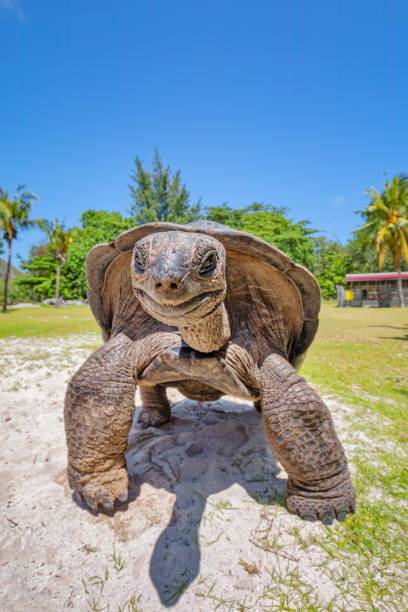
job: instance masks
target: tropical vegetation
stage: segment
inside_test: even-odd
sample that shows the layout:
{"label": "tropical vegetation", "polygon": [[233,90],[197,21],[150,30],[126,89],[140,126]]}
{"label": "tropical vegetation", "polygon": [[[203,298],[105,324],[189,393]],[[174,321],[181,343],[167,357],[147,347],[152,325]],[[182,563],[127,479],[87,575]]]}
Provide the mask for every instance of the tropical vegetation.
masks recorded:
{"label": "tropical vegetation", "polygon": [[[135,168],[131,171],[129,189],[132,204],[127,217],[115,212],[89,209],[82,214],[79,225],[68,229],[58,220],[51,223],[29,218],[30,207],[36,196],[20,188],[12,201],[4,190],[0,190],[0,227],[11,254],[11,243],[19,229],[39,224],[46,231],[47,243],[32,248],[28,257],[19,266],[24,272],[16,277],[9,287],[9,271],[4,286],[4,309],[9,295],[11,301],[37,301],[55,297],[57,305],[60,299],[85,299],[87,289],[84,264],[87,253],[95,244],[111,241],[119,234],[140,223],[164,221],[184,223],[199,219],[214,221],[256,235],[284,251],[296,262],[310,269],[319,281],[324,298],[335,298],[337,285],[345,285],[345,274],[353,272],[376,272],[378,268],[401,271],[408,267],[408,179],[400,174],[390,182],[386,181],[384,189],[381,193],[372,188],[367,191],[370,201],[366,209],[359,211],[365,223],[355,231],[352,239],[345,245],[318,234],[308,219],[293,220],[287,207],[256,202],[235,210],[226,203],[201,209],[200,202],[193,202],[179,171],[174,172],[164,164],[156,148],[150,172],[144,168],[141,160],[136,156]],[[404,303],[400,282],[400,303]]]}
{"label": "tropical vegetation", "polygon": [[186,223],[200,218],[200,202],[190,203],[190,194],[185,185],[181,181],[180,171],[172,172],[169,166],[164,165],[160,155],[156,147],[152,165],[152,173],[145,170],[140,159],[136,156],[135,167],[130,173],[131,182],[129,188],[132,201],[131,212],[136,225],[151,222],[166,221],[176,223]]}
{"label": "tropical vegetation", "polygon": [[235,210],[224,204],[218,207],[210,207],[206,209],[206,219],[221,223],[239,230],[251,233],[272,244],[286,253],[295,261],[309,268],[313,267],[314,241],[312,237],[317,231],[310,228],[310,222],[306,220],[295,222],[288,218],[288,211],[287,207],[280,207],[256,202],[246,208]]}
{"label": "tropical vegetation", "polygon": [[[70,244],[64,254],[65,262],[61,261],[61,270],[62,274],[60,278],[59,293],[63,299],[85,299],[87,290],[84,264],[87,253],[95,244],[112,240],[120,233],[135,225],[133,218],[123,218],[121,214],[117,212],[110,213],[103,211],[87,210],[81,215],[80,226],[69,230]],[[54,297],[57,283],[58,261],[54,254],[55,250],[51,240],[45,246],[33,247],[27,260],[21,264],[21,268],[27,272],[16,279],[15,284],[17,288],[18,299],[32,301],[40,301],[46,298]]]}
{"label": "tropical vegetation", "polygon": [[60,299],[60,291],[61,269],[62,264],[66,263],[68,251],[74,240],[74,230],[69,229],[65,229],[64,223],[61,223],[57,220],[50,224],[47,224],[46,229],[49,239],[49,245],[51,252],[57,263],[55,290],[55,305],[58,307]]}
{"label": "tropical vegetation", "polygon": [[369,246],[375,245],[378,256],[378,266],[381,271],[384,267],[386,255],[391,255],[394,268],[398,275],[398,287],[399,305],[404,306],[404,299],[401,275],[401,264],[403,259],[408,265],[408,179],[406,175],[400,174],[390,182],[386,179],[382,194],[373,187],[367,190],[370,200],[369,205],[361,213],[366,222],[359,230],[361,235],[365,240],[365,244]]}
{"label": "tropical vegetation", "polygon": [[3,188],[0,188],[0,231],[2,231],[2,236],[8,246],[8,258],[3,291],[3,311],[7,311],[8,295],[8,287],[10,275],[12,256],[12,246],[13,242],[17,237],[19,231],[35,226],[43,226],[43,220],[30,218],[31,207],[34,201],[39,200],[35,194],[25,190],[25,185],[19,185],[14,196],[11,199],[9,195]]}

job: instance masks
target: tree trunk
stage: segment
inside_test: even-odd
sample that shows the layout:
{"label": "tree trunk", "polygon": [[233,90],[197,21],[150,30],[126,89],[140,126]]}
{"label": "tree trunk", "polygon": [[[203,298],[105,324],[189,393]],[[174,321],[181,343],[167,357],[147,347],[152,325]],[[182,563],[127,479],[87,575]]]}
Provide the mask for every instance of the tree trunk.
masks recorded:
{"label": "tree trunk", "polygon": [[399,300],[399,304],[400,308],[405,306],[403,290],[402,284],[401,269],[400,265],[398,265],[397,270],[398,275],[397,282]]}
{"label": "tree trunk", "polygon": [[8,286],[11,267],[11,245],[12,243],[10,239],[9,243],[8,256],[8,261],[4,285],[4,296],[2,312],[6,312],[7,308],[7,306]]}
{"label": "tree trunk", "polygon": [[59,307],[60,303],[59,294],[60,281],[61,271],[61,259],[57,258],[57,270],[56,279],[55,300],[55,307]]}

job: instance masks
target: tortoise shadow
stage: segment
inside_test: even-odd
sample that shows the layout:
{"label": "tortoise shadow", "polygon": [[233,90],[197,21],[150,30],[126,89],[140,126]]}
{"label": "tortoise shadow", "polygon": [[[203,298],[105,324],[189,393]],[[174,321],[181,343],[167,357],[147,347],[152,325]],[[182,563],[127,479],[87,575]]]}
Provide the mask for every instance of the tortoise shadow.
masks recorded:
{"label": "tortoise shadow", "polygon": [[286,479],[276,477],[280,471],[275,458],[270,451],[264,436],[260,416],[251,406],[223,400],[199,403],[185,400],[172,407],[172,421],[158,429],[143,430],[134,422],[129,437],[127,462],[130,479],[128,504],[136,500],[144,483],[157,488],[163,488],[176,495],[170,521],[157,540],[150,561],[150,576],[164,607],[170,607],[176,604],[183,592],[198,575],[200,566],[200,540],[199,529],[206,507],[207,497],[225,490],[226,499],[209,502],[212,510],[226,511],[234,506],[228,499],[228,489],[238,483],[257,503],[282,503],[286,487]]}
{"label": "tortoise shadow", "polygon": [[386,340],[393,340],[408,341],[408,325],[401,326],[385,325],[372,325],[369,327],[386,328],[396,330],[404,332],[406,331],[407,332],[405,336],[383,336],[379,337],[379,339]]}
{"label": "tortoise shadow", "polygon": [[395,336],[379,337],[379,339],[384,340],[395,340],[404,341],[408,341],[408,332],[407,335],[403,336]]}
{"label": "tortoise shadow", "polygon": [[408,328],[408,326],[404,325],[405,326],[386,325],[385,324],[381,325],[369,325],[369,327],[378,328],[384,328],[400,330],[404,330]]}

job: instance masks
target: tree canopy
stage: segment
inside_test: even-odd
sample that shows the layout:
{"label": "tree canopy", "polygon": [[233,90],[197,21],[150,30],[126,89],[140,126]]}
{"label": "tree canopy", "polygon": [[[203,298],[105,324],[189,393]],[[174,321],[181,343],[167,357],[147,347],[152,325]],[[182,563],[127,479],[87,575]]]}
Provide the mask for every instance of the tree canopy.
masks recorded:
{"label": "tree canopy", "polygon": [[296,262],[310,268],[313,261],[314,243],[311,236],[316,232],[310,226],[310,222],[306,220],[294,222],[288,218],[288,210],[284,207],[278,207],[271,205],[256,202],[243,209],[232,209],[226,204],[216,207],[207,207],[207,220],[219,222],[234,228],[254,234],[285,252]]}
{"label": "tree canopy", "polygon": [[361,236],[368,246],[376,246],[379,270],[383,269],[387,255],[391,255],[394,268],[399,273],[398,284],[398,289],[400,306],[404,306],[404,299],[401,280],[401,264],[404,260],[408,265],[408,177],[400,173],[390,182],[386,179],[383,193],[379,192],[373,187],[366,191],[370,198],[370,204],[360,212],[365,220],[365,223],[359,230]]}
{"label": "tree canopy", "polygon": [[74,241],[75,235],[75,231],[71,229],[66,229],[64,224],[56,220],[52,223],[47,225],[47,231],[49,238],[49,244],[50,250],[57,263],[55,290],[56,307],[59,302],[59,297],[61,274],[61,266],[67,262],[67,255],[70,248]]}
{"label": "tree canopy", "polygon": [[174,172],[164,164],[156,148],[150,173],[137,156],[129,187],[132,203],[131,216],[125,217],[119,213],[89,209],[82,214],[79,226],[67,230],[59,221],[46,225],[44,221],[29,218],[30,206],[37,197],[20,187],[12,201],[4,190],[0,190],[0,227],[3,231],[2,235],[11,253],[11,243],[19,230],[34,224],[41,225],[48,233],[48,243],[32,248],[30,255],[21,265],[25,273],[14,280],[19,292],[14,292],[17,299],[40,300],[60,293],[63,298],[86,298],[87,290],[84,265],[87,253],[95,244],[112,241],[117,235],[139,224],[164,221],[182,224],[202,218],[254,234],[285,252],[296,262],[311,270],[319,281],[324,298],[335,298],[337,284],[345,284],[347,272],[376,272],[378,267],[401,270],[408,266],[408,177],[401,175],[386,183],[382,193],[372,188],[366,191],[371,199],[366,209],[359,211],[365,223],[354,232],[354,236],[346,245],[319,235],[308,220],[292,220],[286,207],[256,202],[240,209],[234,209],[226,203],[207,207],[200,214],[200,202],[191,203],[189,191],[181,180],[180,171]]}
{"label": "tree canopy", "polygon": [[181,224],[190,222],[200,217],[200,202],[190,203],[190,193],[182,182],[179,170],[173,173],[169,166],[165,166],[157,149],[156,148],[152,164],[152,173],[145,170],[139,157],[135,159],[135,168],[131,172],[130,177],[132,182],[128,185],[133,203],[130,210],[136,225],[151,222],[167,221]]}
{"label": "tree canopy", "polygon": [[117,235],[135,226],[133,218],[123,217],[120,213],[116,212],[97,211],[90,209],[82,214],[80,222],[82,227],[75,229],[73,233],[74,241],[67,254],[67,260],[64,266],[64,274],[66,283],[69,285],[72,298],[86,299],[87,289],[85,275],[85,259],[88,252],[93,246],[99,243],[109,242],[116,238]]}
{"label": "tree canopy", "polygon": [[[353,270],[353,259],[346,248],[334,241],[329,241],[322,237],[317,237],[308,220],[295,222],[289,219],[287,209],[266,204],[255,203],[243,209],[233,209],[226,204],[206,208],[206,218],[243,231],[247,231],[273,244],[285,252],[295,261],[309,268],[319,280],[324,298],[336,297],[336,283],[345,283],[345,273]],[[72,241],[66,253],[66,262],[61,262],[61,271],[60,294],[65,299],[74,298],[85,299],[87,291],[84,266],[86,256],[90,248],[98,243],[111,241],[119,234],[135,225],[134,219],[129,217],[125,218],[120,213],[102,211],[88,210],[83,213],[80,226],[72,229]],[[29,257],[21,266],[27,272],[16,280],[20,291],[20,299],[39,300],[54,297],[57,278],[57,261],[52,241],[44,245],[33,248]]]}
{"label": "tree canopy", "polygon": [[[55,293],[57,266],[57,261],[52,254],[50,245],[36,246],[32,247],[29,257],[21,265],[22,270],[26,272],[16,278],[15,283],[18,289],[18,293],[16,297],[20,300],[41,301],[44,299],[53,297]],[[68,286],[66,288],[63,277],[60,287],[60,292],[63,297],[69,299],[71,296]]]}
{"label": "tree canopy", "polygon": [[333,240],[329,240],[322,236],[314,237],[314,252],[312,265],[310,268],[320,284],[322,295],[325,298],[336,297],[336,285],[345,285],[345,274],[352,272],[353,260],[347,249],[337,242]]}
{"label": "tree canopy", "polygon": [[4,284],[3,311],[6,311],[8,299],[8,286],[10,275],[12,256],[12,243],[17,237],[20,230],[24,230],[34,226],[39,226],[43,227],[44,223],[43,220],[30,218],[31,207],[33,202],[39,198],[31,192],[26,191],[24,185],[19,185],[13,198],[11,199],[6,191],[0,187],[0,229],[3,233],[3,239],[8,243],[8,258],[7,267]]}
{"label": "tree canopy", "polygon": [[[55,293],[58,271],[58,261],[61,265],[60,295],[65,299],[85,299],[87,295],[87,288],[85,274],[85,261],[88,251],[96,244],[111,241],[119,234],[135,225],[132,218],[123,218],[121,214],[116,212],[97,211],[91,209],[84,212],[81,217],[81,227],[71,228],[68,233],[60,223],[55,228],[55,232],[49,232],[49,242],[42,246],[33,248],[27,260],[20,266],[28,272],[16,280],[24,298],[36,300],[53,297]],[[62,255],[60,248],[64,248],[63,257],[56,257],[57,250]]]}

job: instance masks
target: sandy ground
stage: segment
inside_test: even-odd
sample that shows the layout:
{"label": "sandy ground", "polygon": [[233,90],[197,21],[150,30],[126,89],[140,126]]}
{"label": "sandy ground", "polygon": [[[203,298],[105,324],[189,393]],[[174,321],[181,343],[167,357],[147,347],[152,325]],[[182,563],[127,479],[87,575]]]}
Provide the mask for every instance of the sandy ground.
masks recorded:
{"label": "sandy ground", "polygon": [[[14,611],[103,610],[157,611],[173,607],[176,611],[239,610],[270,610],[286,591],[293,609],[303,609],[299,593],[306,590],[324,606],[336,595],[336,587],[329,577],[330,560],[323,559],[321,548],[299,546],[299,533],[320,535],[323,525],[307,523],[287,513],[281,502],[287,476],[269,450],[264,439],[260,417],[250,404],[227,398],[214,403],[198,403],[186,400],[173,391],[172,423],[156,430],[141,430],[135,423],[129,435],[128,467],[131,478],[129,505],[112,517],[92,514],[73,498],[66,481],[66,451],[63,421],[63,400],[67,382],[97,341],[96,335],[62,339],[9,339],[0,341],[1,390],[0,491],[1,515],[0,610]],[[341,436],[346,408],[328,400]]]}

